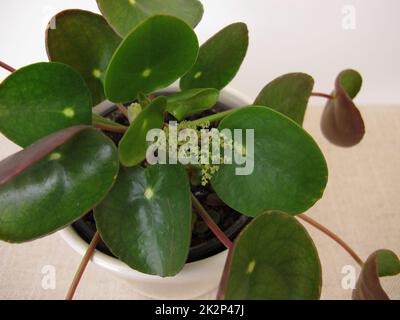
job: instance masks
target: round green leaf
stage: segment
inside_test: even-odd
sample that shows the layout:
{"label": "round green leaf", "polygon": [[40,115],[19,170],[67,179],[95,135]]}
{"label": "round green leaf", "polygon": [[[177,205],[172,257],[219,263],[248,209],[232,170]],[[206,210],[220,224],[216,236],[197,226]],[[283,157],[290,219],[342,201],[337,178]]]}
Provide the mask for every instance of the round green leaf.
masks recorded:
{"label": "round green leaf", "polygon": [[81,76],[69,66],[58,63],[37,63],[20,69],[14,72],[0,84],[0,131],[11,140],[20,146],[24,147],[49,134],[71,126],[92,123],[92,104],[90,92]]}
{"label": "round green leaf", "polygon": [[390,250],[382,249],[375,252],[368,257],[362,268],[361,273],[357,282],[356,287],[353,291],[352,300],[389,300],[388,296],[382,287],[380,283],[379,277],[390,276],[394,276],[400,273],[400,261],[396,254]]}
{"label": "round green leaf", "polygon": [[167,111],[174,116],[177,120],[181,121],[187,117],[200,112],[211,109],[218,101],[219,95],[219,91],[215,89],[210,88],[208,89],[195,89],[187,90],[180,92],[167,96]]}
{"label": "round green leaf", "polygon": [[326,138],[331,142],[337,145],[347,147],[353,146],[359,143],[363,138],[365,134],[365,127],[363,119],[360,112],[354,103],[353,100],[361,89],[362,81],[361,75],[357,71],[349,69],[340,73],[335,82],[335,90],[333,93],[334,99],[329,100],[324,110],[321,120],[321,129]]}
{"label": "round green leaf", "polygon": [[53,18],[56,24],[55,28],[50,24],[46,32],[46,45],[48,56],[50,60],[64,63],[69,65],[81,74],[86,82],[91,91],[94,106],[105,100],[103,84],[104,75],[110,59],[121,41],[121,39],[113,30],[102,16],[87,11],[79,10],[66,10],[58,14]]}
{"label": "round green leaf", "polygon": [[248,216],[253,216],[264,211],[271,210],[283,211],[295,215],[303,212],[310,208],[315,202],[321,198],[327,182],[328,173],[326,162],[322,153],[318,146],[311,136],[293,121],[281,114],[267,107],[251,106],[240,109],[223,119],[219,126],[220,130],[227,129],[231,130],[242,129],[244,150],[251,150],[251,145],[246,145],[246,129],[254,129],[254,157],[247,153],[248,163],[254,159],[254,171],[248,175],[236,175],[236,168],[241,168],[245,165],[229,164],[221,165],[219,171],[213,175],[212,184],[219,197],[232,208]]}
{"label": "round green leaf", "polygon": [[136,99],[139,93],[147,94],[171,84],[188,70],[195,62],[198,52],[198,41],[196,36],[192,29],[184,22],[180,19],[169,16],[153,16],[145,21],[133,30],[125,39],[121,44],[112,58],[106,73],[105,84],[105,90],[107,98],[114,102],[129,102]]}
{"label": "round green leaf", "polygon": [[140,167],[130,168],[122,167],[116,184],[107,197],[95,210],[95,215],[96,224],[102,238],[114,255],[134,269],[144,273],[158,275],[165,277],[176,275],[182,268],[186,261],[189,249],[191,233],[191,209],[189,181],[185,170],[180,165],[155,165],[144,169]]}
{"label": "round green leaf", "polygon": [[316,248],[311,238],[304,227],[294,218],[284,213],[273,212],[259,215],[244,229],[236,241],[234,248],[227,263],[226,270],[228,272],[222,282],[220,296],[225,299],[260,300],[304,300],[319,299],[322,285],[322,275],[320,262]]}
{"label": "round green leaf", "polygon": [[39,141],[20,152],[0,162],[0,239],[11,242],[20,242],[29,241],[46,235],[66,226],[81,217],[102,200],[115,181],[119,166],[117,151],[113,142],[100,132],[94,129],[82,126],[69,128],[51,135]]}
{"label": "round green leaf", "polygon": [[290,73],[282,76],[274,80],[263,89],[255,100],[254,104],[257,105],[269,107],[287,116],[302,126],[307,105],[314,85],[314,81],[312,77],[303,73]]}
{"label": "round green leaf", "polygon": [[154,15],[163,14],[177,17],[183,20],[191,26],[194,27],[200,22],[203,14],[203,5],[197,0],[111,0],[96,0],[100,10],[109,23],[121,36],[125,36],[144,20],[149,17]]}
{"label": "round green leaf", "polygon": [[122,164],[128,167],[131,167],[140,164],[146,157],[148,145],[146,138],[148,131],[152,129],[162,129],[164,122],[164,113],[166,106],[166,99],[163,97],[158,97],[140,113],[130,126],[129,128],[121,140],[119,146],[119,157]]}
{"label": "round green leaf", "polygon": [[246,24],[242,23],[236,23],[226,27],[211,38],[207,42],[201,46],[196,64],[192,68],[180,81],[180,86],[182,89],[201,88],[215,88],[220,90],[226,86],[234,77],[237,73],[243,61],[247,51],[248,45],[248,30]]}

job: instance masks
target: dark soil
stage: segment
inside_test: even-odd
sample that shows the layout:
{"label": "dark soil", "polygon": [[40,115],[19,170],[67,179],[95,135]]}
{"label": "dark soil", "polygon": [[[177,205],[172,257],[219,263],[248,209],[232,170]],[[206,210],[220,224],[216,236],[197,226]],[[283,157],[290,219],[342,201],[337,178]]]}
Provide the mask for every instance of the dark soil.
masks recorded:
{"label": "dark soil", "polygon": [[[204,187],[200,185],[192,185],[191,190],[207,210],[214,220],[230,239],[234,240],[240,232],[249,222],[250,218],[242,215],[226,205],[219,198],[212,188],[211,183]],[[187,262],[192,262],[209,257],[225,250],[225,248],[220,242],[212,233],[204,222],[195,214],[193,214],[193,228],[190,251]],[[83,218],[72,225],[77,232],[85,241],[89,243],[97,230],[92,211]],[[129,124],[126,118],[116,108],[112,108],[108,114],[102,115],[114,121],[128,126]],[[229,109],[222,104],[218,104],[212,109],[204,112],[200,114],[189,118],[188,120],[193,120]],[[106,135],[110,137],[117,145],[122,138],[122,134],[116,133],[106,132]],[[112,256],[112,254],[103,242],[100,242],[97,247],[102,252]],[[168,116],[166,121],[175,120],[172,116]],[[213,123],[211,127],[216,127],[219,123]]]}

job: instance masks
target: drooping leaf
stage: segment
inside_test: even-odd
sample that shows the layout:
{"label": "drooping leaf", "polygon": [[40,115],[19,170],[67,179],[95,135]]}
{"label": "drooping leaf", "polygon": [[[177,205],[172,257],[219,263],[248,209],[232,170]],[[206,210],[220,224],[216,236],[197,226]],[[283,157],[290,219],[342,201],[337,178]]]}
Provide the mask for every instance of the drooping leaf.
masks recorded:
{"label": "drooping leaf", "polygon": [[219,96],[219,90],[208,88],[210,89],[193,89],[180,92],[167,96],[167,111],[180,121],[189,116],[210,109],[217,103]]}
{"label": "drooping leaf", "polygon": [[59,13],[53,18],[56,24],[54,29],[51,22],[46,32],[46,43],[47,53],[50,60],[64,63],[71,66],[82,75],[91,91],[94,106],[105,100],[103,82],[106,69],[111,58],[122,39],[112,30],[112,29],[103,17],[92,12],[74,9],[75,10],[67,10]]}
{"label": "drooping leaf", "polygon": [[20,146],[25,147],[53,132],[76,125],[89,125],[92,121],[92,105],[90,92],[80,75],[69,66],[58,63],[38,63],[21,68],[14,72],[0,84],[0,131],[11,140]]}
{"label": "drooping leaf", "polygon": [[166,99],[160,96],[156,99],[140,113],[131,125],[120,142],[119,147],[119,155],[121,163],[126,166],[129,167],[135,166],[139,164],[145,159],[148,146],[148,144],[145,139],[150,129],[162,129],[164,122],[164,114],[166,106]]}
{"label": "drooping leaf", "polygon": [[171,84],[186,72],[195,62],[198,52],[198,41],[196,36],[192,29],[184,22],[180,19],[169,16],[162,16],[160,15],[149,18],[134,29],[123,41],[112,58],[106,73],[105,84],[105,90],[107,98],[114,102],[130,102],[136,99],[139,93],[147,94]]}
{"label": "drooping leaf", "polygon": [[319,299],[321,291],[322,281],[321,266],[315,245],[306,230],[296,219],[285,213],[271,212],[259,215],[245,228],[239,236],[229,257],[221,284],[219,294],[219,299],[266,300],[302,300]]}
{"label": "drooping leaf", "polygon": [[122,167],[116,184],[107,197],[95,210],[95,218],[97,226],[102,238],[114,255],[134,269],[144,273],[157,275],[165,277],[176,275],[182,268],[186,261],[189,249],[191,230],[191,214],[190,189],[188,178],[184,168],[178,165],[155,165],[144,169],[140,167],[128,168]]}
{"label": "drooping leaf", "polygon": [[362,139],[365,133],[365,126],[360,112],[354,103],[353,100],[361,89],[362,81],[361,75],[357,71],[348,69],[340,73],[335,82],[335,90],[333,93],[334,99],[329,100],[324,110],[321,120],[321,129],[327,139],[331,142],[337,145],[347,147],[358,144]]}
{"label": "drooping leaf", "polygon": [[[236,140],[244,152],[244,156],[247,160],[246,164],[222,164],[212,179],[212,184],[217,194],[227,205],[245,215],[252,216],[267,210],[274,210],[283,211],[295,215],[305,211],[321,198],[327,182],[328,173],[326,162],[322,153],[318,146],[311,136],[293,121],[281,114],[267,107],[255,106],[250,106],[238,110],[222,120],[219,126],[219,130],[229,129],[227,130],[241,129],[242,139]],[[254,141],[250,136],[246,129],[254,130]],[[251,149],[253,145],[252,139],[254,143],[254,155]],[[239,172],[247,167],[247,172]]]}
{"label": "drooping leaf", "polygon": [[120,35],[124,37],[138,25],[147,18],[153,15],[163,14],[177,17],[183,20],[191,26],[194,27],[199,23],[203,15],[203,5],[197,0],[115,0],[111,1],[107,0],[96,0],[100,10],[109,23]]}
{"label": "drooping leaf", "polygon": [[353,300],[389,300],[388,296],[380,284],[379,277],[396,275],[400,273],[400,262],[396,254],[389,250],[378,250],[369,256],[363,267],[355,288],[353,291]]}
{"label": "drooping leaf", "polygon": [[284,114],[302,126],[307,105],[314,85],[314,81],[312,77],[303,73],[290,73],[282,76],[274,80],[263,89],[255,100],[254,104],[257,105],[269,107]]}
{"label": "drooping leaf", "polygon": [[180,84],[181,89],[204,88],[214,88],[220,90],[226,86],[234,77],[237,73],[243,61],[247,51],[248,45],[248,31],[247,26],[243,23],[236,23],[228,26],[216,34],[201,46],[197,61],[190,71],[181,79]]}
{"label": "drooping leaf", "polygon": [[30,146],[24,150],[0,162],[0,240],[12,242],[20,242],[29,241],[46,235],[68,225],[82,216],[102,200],[113,184],[118,171],[118,154],[113,142],[100,132],[92,128],[84,126],[70,128],[54,133]]}

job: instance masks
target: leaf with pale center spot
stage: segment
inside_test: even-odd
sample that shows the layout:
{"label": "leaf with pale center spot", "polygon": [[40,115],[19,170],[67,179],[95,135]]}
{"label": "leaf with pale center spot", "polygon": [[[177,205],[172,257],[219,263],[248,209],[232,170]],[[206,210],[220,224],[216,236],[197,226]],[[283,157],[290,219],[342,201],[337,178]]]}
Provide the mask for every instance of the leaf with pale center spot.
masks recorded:
{"label": "leaf with pale center spot", "polygon": [[148,132],[152,129],[162,129],[164,122],[164,114],[167,103],[165,97],[160,97],[157,98],[141,112],[139,114],[130,126],[120,142],[119,147],[119,155],[121,163],[127,167],[131,167],[140,164],[145,159],[148,146],[146,139]]}
{"label": "leaf with pale center spot", "polygon": [[98,7],[111,26],[123,37],[129,34],[129,32],[144,20],[153,15],[157,15],[161,14],[174,16],[183,20],[192,27],[195,27],[200,21],[203,15],[203,7],[200,1],[196,0],[111,0],[97,0]]}
{"label": "leaf with pale center spot", "polygon": [[380,283],[379,277],[394,276],[400,274],[400,261],[396,254],[389,250],[382,250],[377,251],[370,255],[364,264],[361,273],[357,282],[355,290],[353,290],[353,300],[389,300],[389,297],[383,289]]}
{"label": "leaf with pale center spot", "polygon": [[333,93],[334,99],[329,100],[324,110],[321,120],[321,129],[326,138],[331,142],[339,146],[348,147],[358,144],[364,136],[365,132],[365,127],[363,119],[360,112],[354,103],[353,100],[361,89],[362,83],[362,77],[357,71],[349,69],[340,73],[335,82],[335,90]]}
{"label": "leaf with pale center spot", "polygon": [[68,10],[58,13],[51,21],[55,21],[55,27],[50,23],[46,33],[46,46],[48,55],[50,60],[67,64],[72,67],[82,75],[91,91],[94,106],[105,100],[103,82],[106,69],[110,60],[116,49],[121,41],[121,38],[116,34],[103,17],[92,12],[74,9],[75,10]]}
{"label": "leaf with pale center spot", "polygon": [[218,296],[220,299],[235,300],[302,300],[319,299],[322,285],[322,275],[320,262],[316,248],[311,238],[304,227],[294,218],[287,214],[276,212],[259,214],[241,233],[237,239],[227,261],[222,279]]}
{"label": "leaf with pale center spot", "polygon": [[[218,127],[220,131],[226,129],[234,135],[233,130],[239,129],[243,140],[235,139],[243,151],[243,155],[247,161],[247,172],[243,171],[246,164],[240,164],[232,156],[233,164],[222,164],[211,180],[213,187],[218,195],[227,205],[245,215],[254,216],[267,210],[279,210],[295,215],[304,212],[312,206],[321,198],[327,183],[328,173],[326,161],[319,147],[310,135],[295,122],[283,115],[267,107],[255,106],[248,106],[235,112],[223,119]],[[250,134],[247,130],[254,130],[254,152],[250,149],[253,145]]]}
{"label": "leaf with pale center spot", "polygon": [[88,125],[92,123],[92,104],[90,91],[81,76],[69,66],[58,63],[37,63],[22,68],[14,72],[0,84],[0,131],[11,140],[20,146],[25,147],[53,132],[76,125]]}
{"label": "leaf with pale center spot", "polygon": [[303,125],[304,117],[308,102],[311,95],[314,84],[314,81],[312,77],[303,73],[290,73],[282,76],[274,80],[263,89],[255,100],[254,104],[269,107],[280,112],[295,121],[300,125]]}
{"label": "leaf with pale center spot", "polygon": [[188,73],[183,76],[180,82],[181,89],[204,88],[214,88],[220,90],[224,88],[236,75],[242,63],[247,52],[248,44],[248,30],[246,24],[242,23],[235,23],[226,27],[216,34],[201,46],[198,58],[195,64]]}
{"label": "leaf with pale center spot", "polygon": [[114,255],[134,269],[144,273],[158,275],[164,277],[176,275],[183,267],[186,261],[189,249],[191,234],[191,213],[190,190],[188,177],[183,167],[179,165],[155,165],[144,169],[140,167],[128,168],[122,167],[116,183],[107,197],[94,211],[96,224],[102,238]]}
{"label": "leaf with pale center spot", "polygon": [[196,60],[198,52],[198,41],[196,35],[190,27],[183,21],[175,17],[158,15],[150,18],[146,20],[135,28],[124,40],[119,47],[112,58],[107,70],[105,80],[105,90],[107,98],[114,102],[130,102],[138,98],[139,93],[147,94],[159,89],[167,87],[189,70]]}
{"label": "leaf with pale center spot", "polygon": [[207,110],[211,109],[217,102],[219,97],[219,91],[215,89],[210,88],[208,89],[195,89],[187,90],[180,92],[167,96],[167,111],[174,116],[177,120],[181,121],[187,117],[201,112]]}
{"label": "leaf with pale center spot", "polygon": [[0,240],[12,242],[25,242],[44,236],[66,226],[84,215],[103,199],[114,183],[119,167],[117,151],[112,141],[99,131],[86,126],[79,126],[65,129],[59,132],[54,133],[28,147],[24,150],[0,162]]}

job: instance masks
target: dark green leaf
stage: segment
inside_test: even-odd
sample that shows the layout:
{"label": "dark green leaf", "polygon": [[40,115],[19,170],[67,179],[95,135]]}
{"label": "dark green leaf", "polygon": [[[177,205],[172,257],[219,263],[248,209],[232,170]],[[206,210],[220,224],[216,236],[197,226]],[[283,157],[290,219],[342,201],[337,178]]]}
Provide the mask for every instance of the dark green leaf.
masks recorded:
{"label": "dark green leaf", "polygon": [[[221,165],[219,171],[213,176],[212,184],[219,197],[232,208],[246,215],[253,216],[267,210],[274,210],[283,211],[295,215],[305,211],[321,198],[327,182],[328,172],[324,156],[311,136],[293,121],[270,108],[257,106],[251,106],[240,109],[223,119],[219,126],[219,130],[228,129],[242,129],[244,150],[247,150],[248,163],[254,160],[254,171],[248,175],[237,175],[236,168],[241,168],[245,165],[229,164]],[[251,154],[251,146],[246,143],[246,129],[254,129],[254,159]]]}
{"label": "dark green leaf", "polygon": [[93,104],[96,105],[105,100],[103,84],[104,75],[110,59],[121,41],[121,39],[111,28],[102,16],[87,11],[79,10],[66,10],[58,14],[53,18],[56,24],[55,28],[50,24],[46,32],[46,46],[48,55],[50,60],[65,63],[72,67],[82,75],[91,91],[92,95]]}
{"label": "dark green leaf", "polygon": [[71,126],[92,123],[92,105],[90,92],[80,75],[67,65],[56,63],[37,63],[17,70],[0,84],[0,131],[11,140],[20,146],[24,147],[49,134]]}
{"label": "dark green leaf", "polygon": [[115,181],[118,170],[118,158],[117,151],[112,141],[95,129],[80,126],[66,129],[51,135],[39,141],[20,152],[0,162],[0,239],[11,242],[20,242],[29,241],[46,235],[68,225],[82,216],[102,200]]}
{"label": "dark green leaf", "polygon": [[119,147],[119,155],[121,163],[127,167],[131,167],[140,164],[145,158],[148,145],[146,141],[146,137],[149,130],[158,128],[161,129],[164,123],[164,114],[166,106],[166,99],[163,97],[158,97],[140,113],[131,125],[120,142]]}
{"label": "dark green leaf", "polygon": [[321,291],[322,281],[321,266],[316,248],[311,238],[304,227],[294,218],[283,213],[273,212],[259,215],[244,229],[236,241],[234,248],[229,257],[218,297],[227,299],[256,300],[302,300],[319,299]]}
{"label": "dark green leaf", "polygon": [[148,167],[145,171],[142,167],[128,168],[122,168],[116,183],[114,187],[107,197],[95,210],[95,218],[97,226],[102,238],[113,253],[120,259],[134,269],[144,273],[159,275],[164,277],[176,275],[182,268],[186,261],[189,249],[191,230],[191,210],[189,181],[185,170],[180,165],[155,165]]}
{"label": "dark green leaf", "polygon": [[314,84],[314,81],[312,77],[306,74],[300,73],[292,73],[281,76],[270,83],[261,91],[254,104],[269,107],[282,113],[301,125],[303,124],[304,117],[308,102],[311,95]]}
{"label": "dark green leaf", "polygon": [[192,89],[173,94],[167,97],[167,111],[180,121],[189,116],[210,109],[217,103],[219,96],[219,91],[215,89]]}
{"label": "dark green leaf", "polygon": [[114,102],[130,102],[138,97],[139,93],[147,94],[171,84],[188,70],[195,62],[198,52],[198,41],[194,32],[186,23],[179,19],[169,16],[153,16],[141,24],[132,31],[122,43],[111,60],[110,64],[107,70],[105,81],[105,90],[107,98]]}
{"label": "dark green leaf", "polygon": [[163,14],[177,17],[183,20],[191,26],[194,27],[199,23],[203,15],[203,5],[197,0],[111,0],[96,0],[100,10],[109,23],[121,36],[125,36],[144,20],[153,15]]}
{"label": "dark green leaf", "polygon": [[234,77],[237,73],[243,61],[247,51],[248,45],[248,31],[247,26],[243,23],[236,23],[226,27],[201,46],[196,64],[192,68],[180,81],[180,85],[182,89],[200,88],[215,88],[220,90],[226,86]]}
{"label": "dark green leaf", "polygon": [[361,273],[357,282],[355,290],[353,290],[353,300],[389,300],[388,296],[383,289],[379,280],[379,276],[393,276],[400,273],[400,262],[396,254],[389,250],[378,250],[369,256],[367,260],[364,264]]}
{"label": "dark green leaf", "polygon": [[362,139],[365,133],[365,126],[361,115],[353,101],[360,89],[362,84],[362,79],[360,74],[354,70],[345,70],[338,75],[335,85],[334,99],[329,100],[325,108],[321,121],[321,129],[327,139],[331,142],[337,145],[347,147],[358,144]]}

